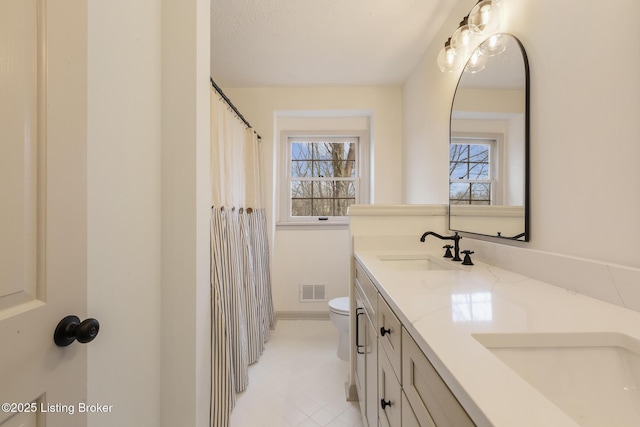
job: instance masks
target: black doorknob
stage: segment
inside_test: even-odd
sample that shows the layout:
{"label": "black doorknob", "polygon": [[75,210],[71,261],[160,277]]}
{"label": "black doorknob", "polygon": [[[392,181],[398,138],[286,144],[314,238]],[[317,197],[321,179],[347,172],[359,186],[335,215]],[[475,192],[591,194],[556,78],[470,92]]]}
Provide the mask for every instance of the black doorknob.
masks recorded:
{"label": "black doorknob", "polygon": [[90,318],[80,322],[80,319],[76,316],[71,315],[62,319],[57,326],[54,333],[54,341],[56,345],[61,347],[70,345],[72,343],[76,340],[81,343],[87,343],[93,340],[97,335],[99,331],[99,323],[96,319]]}

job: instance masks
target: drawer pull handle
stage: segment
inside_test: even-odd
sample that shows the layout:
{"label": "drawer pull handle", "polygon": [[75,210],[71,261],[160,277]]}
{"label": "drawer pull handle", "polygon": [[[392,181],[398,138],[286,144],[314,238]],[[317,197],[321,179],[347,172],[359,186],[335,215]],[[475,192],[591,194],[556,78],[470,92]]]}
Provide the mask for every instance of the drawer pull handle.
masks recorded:
{"label": "drawer pull handle", "polygon": [[[364,314],[365,314],[363,308],[356,308],[356,339],[355,337],[356,343],[356,350],[357,354],[365,354],[364,351],[359,350],[364,347],[366,347],[364,345],[360,345],[359,342],[360,341],[359,336],[359,329],[360,331],[359,322],[359,317]],[[358,311],[361,310],[363,311]]]}
{"label": "drawer pull handle", "polygon": [[384,398],[380,401],[382,409],[383,409],[384,411],[387,406],[392,406],[392,405],[391,401],[385,401]]}
{"label": "drawer pull handle", "polygon": [[386,334],[390,334],[391,332],[391,330],[390,329],[386,329],[383,327],[380,328],[380,333],[383,338]]}

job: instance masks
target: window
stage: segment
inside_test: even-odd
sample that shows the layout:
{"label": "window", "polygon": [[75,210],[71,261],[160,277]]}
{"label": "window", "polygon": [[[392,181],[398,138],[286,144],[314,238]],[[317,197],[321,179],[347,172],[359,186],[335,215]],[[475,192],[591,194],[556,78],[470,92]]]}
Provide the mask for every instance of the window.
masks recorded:
{"label": "window", "polygon": [[335,135],[312,135],[285,133],[284,137],[286,157],[285,163],[286,177],[283,181],[283,198],[281,222],[294,223],[333,223],[347,222],[348,209],[352,204],[361,203],[362,147],[362,135],[357,134]]}
{"label": "window", "polygon": [[486,205],[494,204],[496,189],[494,155],[496,141],[489,139],[479,139],[459,137],[453,137],[450,146],[450,181],[449,196],[451,204]]}

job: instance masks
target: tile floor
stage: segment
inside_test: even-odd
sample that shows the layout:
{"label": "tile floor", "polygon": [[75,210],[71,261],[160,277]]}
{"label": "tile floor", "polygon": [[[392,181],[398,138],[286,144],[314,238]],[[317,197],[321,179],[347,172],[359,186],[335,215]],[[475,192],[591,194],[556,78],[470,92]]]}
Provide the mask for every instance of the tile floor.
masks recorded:
{"label": "tile floor", "polygon": [[250,383],[246,391],[238,395],[237,402],[231,417],[231,427],[281,427],[296,426],[363,427],[358,402],[347,402],[345,396],[345,384],[347,380],[349,367],[348,362],[340,360],[336,354],[338,335],[330,320],[279,320],[260,360],[249,368]]}

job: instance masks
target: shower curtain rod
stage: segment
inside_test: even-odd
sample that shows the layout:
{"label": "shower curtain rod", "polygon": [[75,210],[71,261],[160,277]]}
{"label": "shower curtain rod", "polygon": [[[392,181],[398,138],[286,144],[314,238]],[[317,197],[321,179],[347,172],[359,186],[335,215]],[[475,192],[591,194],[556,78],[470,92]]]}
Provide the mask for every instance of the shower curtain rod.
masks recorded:
{"label": "shower curtain rod", "polygon": [[[239,111],[231,101],[224,93],[221,89],[215,82],[211,76],[210,81],[213,87],[224,100],[232,109],[235,113],[244,123],[248,128],[253,129],[253,128],[250,124]],[[254,129],[253,131],[257,136],[258,139],[261,139],[261,137]]]}

